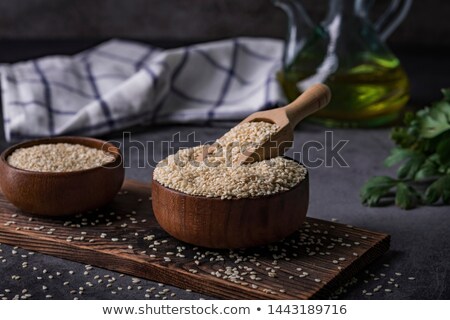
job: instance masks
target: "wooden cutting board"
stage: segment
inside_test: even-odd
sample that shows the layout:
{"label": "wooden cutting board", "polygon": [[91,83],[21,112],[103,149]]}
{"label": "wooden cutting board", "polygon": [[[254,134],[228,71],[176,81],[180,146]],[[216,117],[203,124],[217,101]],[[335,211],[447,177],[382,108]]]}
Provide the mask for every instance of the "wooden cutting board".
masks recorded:
{"label": "wooden cutting board", "polygon": [[337,286],[347,281],[360,270],[389,249],[389,235],[308,217],[303,228],[285,240],[268,246],[243,250],[212,250],[194,247],[174,239],[162,230],[156,221],[151,208],[150,186],[133,181],[126,181],[122,190],[108,207],[76,217],[57,219],[36,218],[23,213],[11,205],[0,192],[0,242],[25,248],[31,250],[160,282],[222,298],[235,299],[304,299],[329,297]]}

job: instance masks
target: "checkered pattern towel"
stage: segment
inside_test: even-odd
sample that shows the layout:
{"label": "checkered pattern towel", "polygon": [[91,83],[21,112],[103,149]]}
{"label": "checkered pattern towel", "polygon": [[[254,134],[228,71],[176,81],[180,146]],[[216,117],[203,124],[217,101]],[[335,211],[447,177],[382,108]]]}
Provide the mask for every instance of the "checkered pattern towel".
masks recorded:
{"label": "checkered pattern towel", "polygon": [[239,38],[168,50],[164,50],[147,45],[128,41],[112,40],[73,56],[52,56],[24,62],[0,65],[4,126],[5,134],[8,141],[55,135],[98,135],[140,124],[147,125],[167,123],[208,123],[219,120],[239,120],[251,113],[274,105],[284,100],[275,77],[276,72],[280,67],[282,48],[281,41],[270,39]]}

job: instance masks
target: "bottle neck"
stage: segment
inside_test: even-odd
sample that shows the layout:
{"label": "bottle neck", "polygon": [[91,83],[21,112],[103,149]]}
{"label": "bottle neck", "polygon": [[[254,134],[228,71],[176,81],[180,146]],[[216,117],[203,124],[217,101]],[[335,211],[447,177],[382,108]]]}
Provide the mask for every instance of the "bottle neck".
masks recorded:
{"label": "bottle neck", "polygon": [[372,0],[330,0],[328,13],[324,21],[323,25],[328,25],[335,21],[336,17],[340,17],[341,23],[349,22],[355,19],[365,19],[368,15],[368,8],[371,6]]}

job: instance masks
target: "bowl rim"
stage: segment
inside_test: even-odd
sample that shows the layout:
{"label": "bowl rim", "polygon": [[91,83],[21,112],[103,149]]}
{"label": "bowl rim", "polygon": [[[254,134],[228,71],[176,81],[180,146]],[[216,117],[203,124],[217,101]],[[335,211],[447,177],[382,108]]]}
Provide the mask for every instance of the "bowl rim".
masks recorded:
{"label": "bowl rim", "polygon": [[[267,195],[263,195],[255,197],[239,198],[234,197],[230,199],[226,198],[227,199],[222,199],[219,197],[210,197],[199,195],[193,195],[165,186],[157,180],[152,177],[151,183],[153,187],[154,182],[155,183],[164,188],[174,193],[176,193],[186,197],[200,198],[206,200],[229,201],[244,201],[260,199],[266,199],[284,194],[292,191],[298,188],[305,183],[309,183],[309,172],[308,168],[298,161],[292,158],[286,156],[282,156],[301,165],[306,169],[306,173],[304,179],[301,180],[295,185],[291,188],[277,193]],[[152,194],[152,203],[153,201],[153,192]]]}
{"label": "bowl rim", "polygon": [[[114,169],[118,167],[123,167],[122,165],[123,161],[120,149],[110,142],[103,140],[90,137],[76,136],[59,136],[55,137],[48,137],[28,140],[20,142],[9,147],[0,154],[0,162],[8,168],[8,170],[12,170],[24,174],[30,175],[53,176],[61,176],[76,175],[98,171],[104,169]],[[58,172],[35,171],[14,167],[8,163],[7,158],[10,155],[17,149],[30,147],[42,144],[54,144],[61,143],[78,144],[85,145],[82,143],[88,141],[108,146],[108,152],[112,154],[115,158],[115,160],[106,164],[106,165],[95,167],[88,169],[74,171]],[[101,150],[101,148],[90,146],[89,147]]]}

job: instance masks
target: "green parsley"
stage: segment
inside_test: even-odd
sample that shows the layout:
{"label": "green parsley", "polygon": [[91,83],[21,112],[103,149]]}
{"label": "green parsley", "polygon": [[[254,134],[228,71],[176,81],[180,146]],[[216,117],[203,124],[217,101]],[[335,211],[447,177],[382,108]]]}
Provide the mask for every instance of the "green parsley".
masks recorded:
{"label": "green parsley", "polygon": [[384,164],[390,167],[398,164],[397,177],[377,176],[368,180],[362,188],[360,192],[362,203],[371,206],[379,206],[393,200],[396,205],[403,209],[410,209],[422,205],[430,205],[441,201],[445,204],[450,204],[450,89],[443,89],[443,99],[414,113],[410,112],[406,114],[404,120],[405,126],[393,128],[390,138],[395,142],[396,146],[385,160]]}

